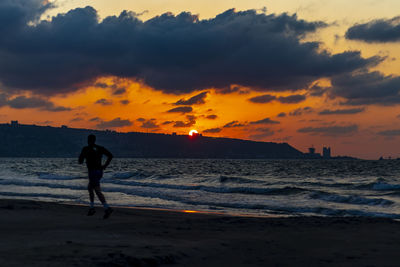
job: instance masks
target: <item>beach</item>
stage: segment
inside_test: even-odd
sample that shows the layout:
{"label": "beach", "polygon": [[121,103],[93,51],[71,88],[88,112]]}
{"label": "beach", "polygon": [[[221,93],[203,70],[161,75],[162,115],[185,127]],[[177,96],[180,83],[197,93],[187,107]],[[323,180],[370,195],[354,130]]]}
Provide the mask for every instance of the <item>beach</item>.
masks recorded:
{"label": "beach", "polygon": [[350,217],[249,217],[218,214],[137,208],[116,208],[110,219],[104,220],[102,207],[98,207],[95,215],[91,217],[86,216],[87,207],[83,206],[14,199],[1,199],[0,203],[1,221],[0,266],[161,266],[165,265],[186,266],[398,266],[398,255],[400,236],[400,223],[390,219]]}

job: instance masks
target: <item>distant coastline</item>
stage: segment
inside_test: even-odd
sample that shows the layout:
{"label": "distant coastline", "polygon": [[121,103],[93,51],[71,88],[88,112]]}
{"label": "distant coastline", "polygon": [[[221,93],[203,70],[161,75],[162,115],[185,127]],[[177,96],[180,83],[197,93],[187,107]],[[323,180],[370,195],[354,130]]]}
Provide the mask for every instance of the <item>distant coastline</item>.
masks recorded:
{"label": "distant coastline", "polygon": [[[99,144],[103,145],[110,149],[116,157],[137,158],[207,158],[252,159],[320,159],[321,157],[309,155],[298,150],[286,143],[260,142],[239,139],[210,137],[198,135],[192,137],[185,135],[134,132],[122,133],[110,130],[97,130],[70,128],[66,126],[56,127],[19,124],[16,120],[9,124],[0,124],[0,157],[77,157],[82,146],[86,145],[87,134],[96,134]],[[332,159],[355,159],[348,157],[332,157]]]}

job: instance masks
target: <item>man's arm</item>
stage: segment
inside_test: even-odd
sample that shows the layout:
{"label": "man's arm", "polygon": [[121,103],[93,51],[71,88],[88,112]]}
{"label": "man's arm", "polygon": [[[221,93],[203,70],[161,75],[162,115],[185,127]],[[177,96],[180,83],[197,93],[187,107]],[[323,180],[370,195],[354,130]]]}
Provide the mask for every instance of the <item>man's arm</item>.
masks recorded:
{"label": "man's arm", "polygon": [[85,148],[83,148],[80,155],[78,160],[79,164],[82,164],[84,162],[85,156]]}
{"label": "man's arm", "polygon": [[107,149],[103,147],[103,153],[107,158],[106,162],[105,163],[102,167],[103,170],[107,168],[111,161],[113,157],[112,153],[107,150]]}

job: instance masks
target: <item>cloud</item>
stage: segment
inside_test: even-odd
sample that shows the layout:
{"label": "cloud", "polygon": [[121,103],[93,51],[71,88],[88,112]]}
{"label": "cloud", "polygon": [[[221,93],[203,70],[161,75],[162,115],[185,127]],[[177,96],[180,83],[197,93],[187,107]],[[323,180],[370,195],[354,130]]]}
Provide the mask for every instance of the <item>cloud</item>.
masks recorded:
{"label": "cloud", "polygon": [[124,100],[120,100],[120,103],[123,105],[127,105],[131,102],[129,100],[125,99]]}
{"label": "cloud", "polygon": [[76,117],[72,119],[71,118],[70,122],[77,122],[85,120],[84,119],[80,117]]}
{"label": "cloud", "polygon": [[361,24],[357,24],[353,26],[348,29],[345,35],[347,39],[353,40],[357,40],[366,42],[371,43],[375,42],[377,43],[396,42],[400,42],[400,16],[389,19],[379,19],[371,21],[367,23]]}
{"label": "cloud", "polygon": [[102,98],[103,99],[98,99],[95,103],[95,104],[99,104],[105,106],[111,105],[114,103],[110,100],[109,100]]}
{"label": "cloud", "polygon": [[299,103],[305,101],[306,97],[305,95],[291,95],[289,96],[284,97],[280,97],[276,100],[279,102],[283,104],[294,104]]}
{"label": "cloud", "polygon": [[161,124],[164,125],[168,125],[175,122],[173,121],[165,121]]}
{"label": "cloud", "polygon": [[282,112],[278,114],[277,117],[286,117],[287,114],[284,112]]}
{"label": "cloud", "polygon": [[217,88],[219,89],[215,92],[218,94],[230,94],[234,93],[243,94],[248,94],[250,91],[246,89],[244,89],[238,86],[234,86],[233,85],[223,88]]}
{"label": "cloud", "polygon": [[88,120],[91,122],[98,122],[102,121],[102,119],[98,117],[95,117]]}
{"label": "cloud", "polygon": [[400,131],[399,129],[395,129],[393,130],[389,130],[378,132],[378,136],[379,135],[387,137],[395,137],[400,136]]}
{"label": "cloud", "polygon": [[257,96],[249,99],[250,102],[255,103],[262,104],[269,103],[277,99],[277,97],[272,95],[267,94],[265,95]]}
{"label": "cloud", "polygon": [[190,127],[196,124],[196,116],[192,115],[187,115],[186,118],[187,118],[187,122],[179,121],[175,121],[174,125],[173,126],[173,127],[178,128]]}
{"label": "cloud", "polygon": [[220,128],[209,128],[211,129],[207,129],[202,132],[204,133],[218,133],[222,131],[222,129]]}
{"label": "cloud", "polygon": [[309,127],[302,128],[297,130],[297,132],[302,133],[307,133],[319,135],[328,136],[335,136],[346,135],[357,132],[358,130],[358,126],[354,124],[353,125],[345,126],[339,126]]}
{"label": "cloud", "polygon": [[134,123],[129,120],[121,119],[122,118],[118,117],[114,119],[109,121],[102,121],[95,126],[100,129],[117,128],[128,126],[132,126],[133,124]]}
{"label": "cloud", "polygon": [[181,106],[183,107],[179,107],[171,109],[166,112],[171,113],[180,113],[184,114],[185,113],[189,113],[193,111],[193,108],[189,106]]}
{"label": "cloud", "polygon": [[250,134],[249,138],[255,140],[262,140],[266,138],[267,137],[273,136],[275,133],[274,131],[269,128],[259,128],[255,130],[262,133],[260,133],[251,135]]}
{"label": "cloud", "polygon": [[54,103],[42,98],[34,97],[18,96],[14,98],[10,99],[7,95],[1,93],[0,98],[0,106],[8,106],[15,109],[19,109],[34,108],[45,111],[57,112],[68,111],[72,110],[71,108],[60,106],[56,106]]}
{"label": "cloud", "polygon": [[332,97],[340,97],[346,100],[341,104],[350,105],[380,105],[387,106],[400,104],[400,77],[394,76],[386,76],[380,72],[374,71],[376,72],[366,72],[354,74],[346,74],[333,77],[331,82],[333,86],[328,89],[328,94]]}
{"label": "cloud", "polygon": [[214,120],[218,118],[218,116],[214,114],[206,116],[207,119]]}
{"label": "cloud", "polygon": [[136,121],[140,122],[144,122],[147,120],[144,118],[139,118],[137,119],[136,120]]}
{"label": "cloud", "polygon": [[338,54],[332,54],[324,50],[318,42],[303,41],[305,36],[327,26],[325,22],[301,20],[296,15],[280,14],[261,14],[254,10],[237,12],[232,9],[206,20],[200,20],[198,16],[185,12],[175,15],[168,13],[143,21],[134,12],[124,11],[117,16],[108,16],[101,20],[93,7],[77,8],[42,21],[37,20],[50,6],[42,4],[41,0],[3,0],[0,6],[0,32],[4,38],[0,39],[0,82],[5,90],[26,90],[45,95],[67,93],[92,84],[99,77],[112,76],[139,81],[153,88],[168,93],[181,94],[211,88],[225,90],[233,85],[264,91],[269,90],[277,91],[302,89],[317,79],[354,71],[376,65],[382,61],[381,57],[362,58],[358,51],[348,51]]}
{"label": "cloud", "polygon": [[208,96],[206,95],[210,92],[203,92],[199,94],[192,97],[187,100],[181,99],[175,103],[173,104],[176,105],[181,105],[188,106],[198,104],[205,104],[205,98]]}
{"label": "cloud", "polygon": [[119,88],[115,90],[115,92],[114,90],[112,94],[115,95],[122,95],[126,93],[126,89],[124,88]]}
{"label": "cloud", "polygon": [[332,110],[326,109],[318,113],[320,115],[345,115],[356,114],[361,113],[365,111],[365,108],[354,108],[352,109],[342,109]]}
{"label": "cloud", "polygon": [[314,110],[310,107],[302,107],[304,108],[299,108],[294,110],[290,112],[289,113],[290,116],[300,116],[306,113],[310,113]]}
{"label": "cloud", "polygon": [[275,101],[276,101],[283,104],[293,104],[303,102],[306,98],[306,96],[305,95],[301,95],[295,94],[297,95],[292,95],[284,97],[283,96],[279,97],[273,96],[274,95],[265,94],[267,95],[263,95],[255,97],[249,99],[250,102],[261,104],[268,103]]}
{"label": "cloud", "polygon": [[193,126],[196,122],[190,121],[186,122],[180,121],[175,121],[174,125],[172,126],[175,128],[180,128],[189,127]]}
{"label": "cloud", "polygon": [[154,119],[151,119],[143,121],[141,126],[139,127],[146,129],[156,129],[160,127],[156,124],[156,120]]}
{"label": "cloud", "polygon": [[251,122],[249,123],[253,125],[264,124],[281,124],[279,123],[281,122],[272,120],[269,118],[264,118],[264,119],[256,121]]}
{"label": "cloud", "polygon": [[238,122],[240,121],[232,121],[228,123],[223,126],[223,128],[231,128],[242,127],[246,126],[246,124],[240,123]]}

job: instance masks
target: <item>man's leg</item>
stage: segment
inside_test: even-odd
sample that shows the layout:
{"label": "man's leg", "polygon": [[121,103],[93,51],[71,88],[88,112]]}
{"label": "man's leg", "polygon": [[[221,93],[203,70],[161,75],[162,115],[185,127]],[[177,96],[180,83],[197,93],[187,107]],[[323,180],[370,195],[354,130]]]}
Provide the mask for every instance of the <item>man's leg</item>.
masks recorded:
{"label": "man's leg", "polygon": [[101,191],[100,185],[94,187],[94,191],[95,191],[98,198],[103,205],[107,204],[104,196],[102,192]]}
{"label": "man's leg", "polygon": [[90,182],[88,185],[88,189],[90,201],[90,208],[87,215],[90,216],[94,215],[95,211],[94,204],[94,189]]}
{"label": "man's leg", "polygon": [[105,209],[105,212],[103,218],[106,219],[110,216],[113,211],[113,209],[108,205],[102,192],[101,191],[100,185],[99,185],[93,188],[95,189],[96,194],[103,205]]}
{"label": "man's leg", "polygon": [[88,189],[89,195],[91,206],[92,208],[92,202],[94,205],[94,189],[90,183],[88,185]]}

